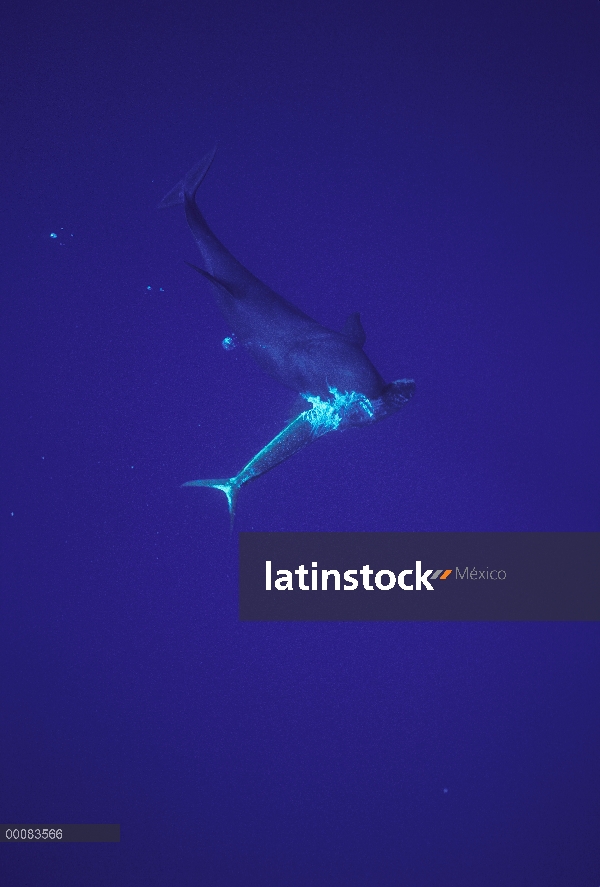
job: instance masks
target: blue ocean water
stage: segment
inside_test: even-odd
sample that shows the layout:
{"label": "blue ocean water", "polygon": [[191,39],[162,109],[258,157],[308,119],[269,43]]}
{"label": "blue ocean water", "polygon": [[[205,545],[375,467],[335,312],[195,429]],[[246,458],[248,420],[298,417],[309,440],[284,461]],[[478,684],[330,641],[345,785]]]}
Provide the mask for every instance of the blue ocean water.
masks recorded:
{"label": "blue ocean water", "polygon": [[121,843],[1,848],[0,883],[16,887],[255,885],[448,887],[600,885],[600,633],[596,624],[241,624],[237,617],[237,555],[222,494],[179,487],[186,479],[233,475],[288,422],[295,397],[262,372],[241,349],[221,347],[230,333],[207,286],[184,262],[199,260],[181,208],[155,210],[160,199],[215,141],[220,147],[198,201],[218,236],[258,277],[326,326],[340,330],[350,312],[361,311],[368,354],[385,379],[415,378],[417,394],[400,414],[371,427],[328,435],[241,491],[235,530],[343,531],[581,531],[598,529],[598,315],[600,183],[597,160],[600,5],[460,2],[422,6],[379,3],[48,5],[13,10],[1,36],[4,79],[3,370],[5,375],[0,716],[0,822],[120,822]]}

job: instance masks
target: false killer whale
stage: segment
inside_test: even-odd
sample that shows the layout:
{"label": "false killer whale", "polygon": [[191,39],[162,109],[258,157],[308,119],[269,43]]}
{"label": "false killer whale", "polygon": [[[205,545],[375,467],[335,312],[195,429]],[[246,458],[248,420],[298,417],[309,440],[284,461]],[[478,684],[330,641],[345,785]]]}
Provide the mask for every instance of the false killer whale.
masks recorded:
{"label": "false killer whale", "polygon": [[196,203],[196,192],[214,160],[215,149],[204,157],[161,201],[159,208],[183,204],[189,227],[200,250],[205,268],[190,265],[212,285],[220,308],[236,337],[265,371],[306,400],[307,407],[232,478],[189,481],[182,485],[220,489],[226,496],[232,523],[234,518],[238,492],[243,485],[263,474],[309,443],[328,432],[376,422],[398,411],[413,396],[415,384],[412,379],[402,379],[386,384],[363,350],[365,335],[358,312],[349,316],[341,333],[327,329],[265,285],[232,256],[210,229]]}

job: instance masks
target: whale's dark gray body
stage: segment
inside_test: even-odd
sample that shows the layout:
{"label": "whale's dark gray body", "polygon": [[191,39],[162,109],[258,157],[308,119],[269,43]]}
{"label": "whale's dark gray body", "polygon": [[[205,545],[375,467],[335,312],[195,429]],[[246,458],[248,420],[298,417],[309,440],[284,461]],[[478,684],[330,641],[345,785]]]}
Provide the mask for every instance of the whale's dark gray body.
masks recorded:
{"label": "whale's dark gray body", "polygon": [[183,204],[190,229],[200,250],[206,269],[193,267],[213,285],[219,306],[235,335],[262,368],[280,382],[303,396],[312,406],[300,414],[235,477],[230,479],[193,481],[186,485],[215,487],[226,494],[233,519],[237,492],[241,486],[268,470],[311,441],[329,431],[374,422],[395,412],[409,400],[414,390],[414,381],[405,379],[386,384],[363,350],[365,336],[358,313],[349,317],[342,332],[328,330],[264,284],[249,271],[227,250],[210,229],[196,204],[196,192],[214,158],[214,151],[203,159],[161,202],[160,207]]}

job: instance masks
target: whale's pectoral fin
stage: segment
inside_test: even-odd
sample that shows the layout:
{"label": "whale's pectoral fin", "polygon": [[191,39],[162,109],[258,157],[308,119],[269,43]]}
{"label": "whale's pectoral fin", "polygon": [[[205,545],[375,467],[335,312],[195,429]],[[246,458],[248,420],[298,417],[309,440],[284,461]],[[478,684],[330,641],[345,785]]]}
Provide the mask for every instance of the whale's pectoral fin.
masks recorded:
{"label": "whale's pectoral fin", "polygon": [[342,330],[342,334],[352,341],[355,344],[362,348],[364,346],[366,339],[366,335],[360,319],[360,314],[357,312],[352,314],[348,317]]}
{"label": "whale's pectoral fin", "polygon": [[193,264],[186,261],[185,263],[200,274],[214,286],[217,290],[219,292],[233,298],[237,297],[235,293],[222,281],[217,278],[206,271]]}
{"label": "whale's pectoral fin", "polygon": [[395,412],[403,406],[411,399],[414,394],[415,388],[415,382],[411,379],[402,379],[388,383],[385,387],[382,396],[383,401],[390,413]]}
{"label": "whale's pectoral fin", "polygon": [[194,196],[199,186],[210,168],[216,152],[216,145],[213,150],[203,157],[201,161],[192,168],[188,173],[162,200],[158,205],[158,208],[165,208],[171,206],[180,205],[184,203],[184,195],[187,193]]}

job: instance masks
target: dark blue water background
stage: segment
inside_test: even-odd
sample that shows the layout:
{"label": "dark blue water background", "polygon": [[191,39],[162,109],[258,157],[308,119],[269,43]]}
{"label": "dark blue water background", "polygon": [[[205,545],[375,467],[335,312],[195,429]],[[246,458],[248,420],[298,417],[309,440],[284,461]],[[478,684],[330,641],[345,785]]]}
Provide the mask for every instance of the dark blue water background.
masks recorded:
{"label": "dark blue water background", "polygon": [[238,624],[236,551],[221,493],[178,488],[185,479],[233,474],[285,425],[294,397],[255,367],[240,347],[227,353],[220,344],[229,333],[207,285],[183,263],[199,259],[180,208],[157,212],[156,203],[216,140],[220,151],[199,196],[206,217],[234,254],[271,286],[326,325],[339,329],[350,311],[361,310],[369,355],[385,378],[415,377],[418,393],[402,413],[376,426],[324,438],[241,492],[236,530],[598,530],[599,58],[600,3],[518,2],[376,3],[41,4],[14,6],[3,25],[3,366],[7,390],[2,520],[4,573],[0,620],[0,820],[4,822],[120,822],[120,845],[2,846],[0,880],[11,887],[151,887],[211,885],[463,887],[600,885],[599,626],[579,624]]}

